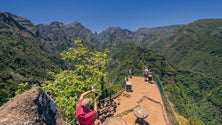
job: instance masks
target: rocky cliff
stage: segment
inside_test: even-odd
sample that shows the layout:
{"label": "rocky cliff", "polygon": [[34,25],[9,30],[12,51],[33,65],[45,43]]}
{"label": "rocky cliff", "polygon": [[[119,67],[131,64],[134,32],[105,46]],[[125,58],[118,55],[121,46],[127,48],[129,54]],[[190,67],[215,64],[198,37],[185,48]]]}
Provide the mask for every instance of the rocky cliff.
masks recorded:
{"label": "rocky cliff", "polygon": [[38,87],[36,87],[32,89],[27,91],[20,95],[15,97],[9,101],[1,107],[0,108],[0,124],[3,125],[41,125],[57,125],[55,124],[61,125],[65,124],[62,118],[58,115],[58,111],[52,99],[44,92],[42,88]]}

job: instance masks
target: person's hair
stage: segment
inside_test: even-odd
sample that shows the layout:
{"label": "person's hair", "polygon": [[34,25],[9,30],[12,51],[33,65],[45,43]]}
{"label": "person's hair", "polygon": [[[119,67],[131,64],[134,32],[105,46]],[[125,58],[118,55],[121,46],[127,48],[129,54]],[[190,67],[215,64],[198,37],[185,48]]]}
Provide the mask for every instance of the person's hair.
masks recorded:
{"label": "person's hair", "polygon": [[91,106],[91,99],[89,98],[84,98],[82,102],[82,106],[86,108],[87,107]]}

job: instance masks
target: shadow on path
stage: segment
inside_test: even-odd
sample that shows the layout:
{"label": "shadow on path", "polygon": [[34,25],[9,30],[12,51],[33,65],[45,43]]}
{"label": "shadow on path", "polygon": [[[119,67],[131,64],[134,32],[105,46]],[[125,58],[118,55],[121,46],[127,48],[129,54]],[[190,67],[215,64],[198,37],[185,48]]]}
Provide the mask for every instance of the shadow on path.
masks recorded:
{"label": "shadow on path", "polygon": [[136,125],[150,125],[148,122],[143,119],[141,119],[137,118],[136,121]]}

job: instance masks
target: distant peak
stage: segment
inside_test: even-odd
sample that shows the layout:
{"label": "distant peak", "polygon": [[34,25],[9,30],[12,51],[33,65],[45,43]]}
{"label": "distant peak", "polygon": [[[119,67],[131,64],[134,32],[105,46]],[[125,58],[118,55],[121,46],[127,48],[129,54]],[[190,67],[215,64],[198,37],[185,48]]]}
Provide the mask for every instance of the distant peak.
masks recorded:
{"label": "distant peak", "polygon": [[106,30],[123,30],[118,26],[114,26],[116,27],[110,27]]}
{"label": "distant peak", "polygon": [[5,19],[14,18],[18,16],[12,14],[8,12],[0,12],[0,15],[1,19]]}
{"label": "distant peak", "polygon": [[[8,12],[0,12],[0,15],[14,15]],[[15,15],[14,16],[15,16]]]}
{"label": "distant peak", "polygon": [[64,24],[61,22],[55,21],[50,24],[51,25],[62,26]]}
{"label": "distant peak", "polygon": [[117,26],[115,27],[110,27],[103,32],[110,32],[114,33],[115,32],[133,32],[127,29],[122,29],[121,27]]}
{"label": "distant peak", "polygon": [[8,18],[9,18],[9,17],[14,19],[17,20],[25,20],[31,22],[29,20],[23,17],[15,15],[11,13],[7,12],[0,12],[1,17],[3,15]]}
{"label": "distant peak", "polygon": [[77,22],[74,22],[68,25],[75,27],[78,26],[84,27],[81,23]]}

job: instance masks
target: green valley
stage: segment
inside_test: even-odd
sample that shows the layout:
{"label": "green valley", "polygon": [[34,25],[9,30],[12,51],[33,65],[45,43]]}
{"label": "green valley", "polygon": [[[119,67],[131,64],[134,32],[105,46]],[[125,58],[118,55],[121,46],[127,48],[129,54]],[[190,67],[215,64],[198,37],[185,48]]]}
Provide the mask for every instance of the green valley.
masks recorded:
{"label": "green valley", "polygon": [[[58,99],[59,104],[65,100],[68,106],[63,109],[64,116],[70,118],[70,103],[77,100],[76,98],[70,101],[69,96],[75,96],[79,95],[81,90],[86,90],[90,88],[92,82],[96,82],[94,85],[101,89],[102,84],[107,86],[118,85],[124,87],[125,83],[125,78],[128,74],[128,70],[132,69],[134,75],[139,76],[143,76],[143,70],[148,67],[160,78],[164,89],[177,114],[181,116],[193,125],[201,125],[222,124],[222,80],[222,19],[206,19],[198,20],[187,25],[176,25],[152,28],[141,28],[134,32],[118,27],[111,27],[99,34],[93,33],[78,22],[67,24],[56,22],[49,24],[41,24],[35,25],[27,19],[5,12],[0,12],[0,103],[1,106],[10,99],[15,96],[15,92],[20,88],[19,84],[28,85],[27,89],[34,85],[45,86],[49,85],[44,83],[54,83],[60,87],[52,85],[52,88],[56,88],[57,93],[53,93],[50,89],[50,85],[46,88],[51,95],[58,96],[62,95],[66,96]],[[70,84],[71,87],[75,87],[76,91],[60,91],[63,84]],[[79,46],[73,43],[76,39],[83,42]],[[86,68],[93,69],[93,72],[87,72]],[[78,83],[87,83],[87,85],[82,86]],[[72,69],[77,69],[72,72],[68,71]],[[118,88],[112,92],[120,91]],[[71,78],[72,74],[76,78]],[[101,67],[97,64],[101,63]],[[69,86],[65,86],[68,90]]]}

